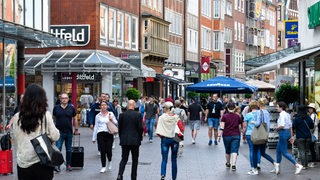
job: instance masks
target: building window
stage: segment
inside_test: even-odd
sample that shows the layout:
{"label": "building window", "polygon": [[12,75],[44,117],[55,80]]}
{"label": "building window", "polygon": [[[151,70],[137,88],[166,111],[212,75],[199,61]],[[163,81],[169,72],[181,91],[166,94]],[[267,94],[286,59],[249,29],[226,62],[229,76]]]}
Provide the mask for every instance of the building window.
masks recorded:
{"label": "building window", "polygon": [[235,0],[234,5],[234,9],[237,10],[238,10],[238,0]]}
{"label": "building window", "polygon": [[106,17],[107,19],[106,15],[107,17],[107,9],[105,7],[101,7],[100,10],[100,44],[103,45],[107,45],[106,42],[107,44],[106,31],[106,24],[107,22]]}
{"label": "building window", "polygon": [[188,29],[188,35],[187,33],[188,38],[187,45],[187,50],[191,52],[197,52],[198,50],[198,31],[192,29]]}
{"label": "building window", "polygon": [[282,46],[282,36],[281,31],[278,31],[278,37],[277,42],[277,46],[280,47]]}
{"label": "building window", "polygon": [[132,43],[131,46],[133,50],[137,50],[138,48],[138,18],[136,17],[132,17],[131,36]]}
{"label": "building window", "polygon": [[131,30],[132,32],[131,27],[132,27],[131,24],[132,26],[131,21],[131,16],[130,16],[127,14],[125,14],[124,30],[125,31],[124,38],[125,43],[124,47],[127,49],[131,49]]}
{"label": "building window", "polygon": [[237,35],[238,33],[238,41],[241,41],[241,26],[240,22],[237,23],[238,25],[237,29],[238,27],[237,31],[238,29]]}
{"label": "building window", "polygon": [[165,14],[165,20],[171,22],[171,24],[169,26],[169,30],[170,32],[175,34],[182,35],[182,15],[178,13],[172,11],[168,9],[166,9]]}
{"label": "building window", "polygon": [[109,39],[108,37],[109,45],[112,46],[116,46],[116,11],[113,9],[109,8],[108,20],[109,24],[108,35]]}
{"label": "building window", "polygon": [[244,8],[245,4],[244,0],[241,0],[241,12],[244,13]]}
{"label": "building window", "polygon": [[201,11],[202,15],[209,17],[211,17],[211,0],[202,0],[202,4],[201,4],[202,6]]}
{"label": "building window", "polygon": [[225,5],[225,9],[226,7],[225,11],[227,15],[232,16],[232,9],[233,11],[232,5],[232,1],[230,1],[226,0],[225,3],[226,1]]}
{"label": "building window", "polygon": [[210,40],[211,38],[211,30],[208,28],[206,28],[202,27],[201,30],[201,42],[202,46],[201,47],[202,49],[211,50]]}
{"label": "building window", "polygon": [[107,46],[122,48],[134,50],[138,50],[138,18],[132,15],[101,4],[100,7],[100,45]]}
{"label": "building window", "polygon": [[182,47],[180,46],[175,45],[171,44],[169,44],[169,58],[165,61],[173,63],[182,64],[182,56],[183,58],[182,53],[183,55],[182,51]]}
{"label": "building window", "polygon": [[225,28],[224,41],[226,43],[232,43],[232,29],[228,28]]}
{"label": "building window", "polygon": [[234,40],[237,40],[238,39],[237,30],[237,21],[234,21]]}
{"label": "building window", "polygon": [[281,15],[282,17],[282,8],[280,4],[277,8],[277,20],[280,21],[282,20]]}
{"label": "building window", "polygon": [[220,18],[220,0],[214,0],[214,18]]}
{"label": "building window", "polygon": [[123,47],[124,42],[123,41],[124,37],[123,39],[124,25],[124,18],[123,13],[118,11],[117,14],[117,47]]}
{"label": "building window", "polygon": [[241,42],[244,42],[244,24],[241,24]]}
{"label": "building window", "polygon": [[216,31],[214,32],[213,33],[213,50],[215,51],[219,51],[220,49],[220,45],[219,44],[220,42],[219,33],[220,32]]}

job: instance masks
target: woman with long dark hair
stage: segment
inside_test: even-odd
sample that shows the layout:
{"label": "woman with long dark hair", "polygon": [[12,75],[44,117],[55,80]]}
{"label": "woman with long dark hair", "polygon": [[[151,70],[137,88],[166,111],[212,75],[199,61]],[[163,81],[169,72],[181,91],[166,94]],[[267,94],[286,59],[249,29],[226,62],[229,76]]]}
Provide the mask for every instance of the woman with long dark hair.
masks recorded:
{"label": "woman with long dark hair", "polygon": [[93,143],[98,142],[98,146],[100,150],[101,154],[100,158],[102,167],[100,171],[100,173],[105,173],[107,169],[106,168],[106,156],[107,154],[108,164],[108,169],[111,170],[112,168],[112,146],[114,139],[114,138],[113,134],[109,133],[109,128],[108,130],[107,123],[109,122],[113,123],[117,126],[118,122],[113,112],[107,110],[108,108],[108,102],[104,100],[100,103],[101,111],[100,113],[96,115],[96,119],[93,133],[92,140]]}
{"label": "woman with long dark hair", "polygon": [[[60,135],[54,124],[51,113],[47,111],[47,107],[48,107],[46,94],[43,88],[36,84],[32,84],[27,87],[24,95],[20,109],[20,112],[16,113],[14,117],[13,127],[14,137],[16,145],[17,151],[17,160],[18,180],[49,180],[53,179],[53,168],[41,165],[40,160],[35,152],[30,140],[36,137],[45,132],[47,133],[50,140],[54,142],[58,140]],[[46,124],[47,128],[45,128],[45,120],[47,125]]]}

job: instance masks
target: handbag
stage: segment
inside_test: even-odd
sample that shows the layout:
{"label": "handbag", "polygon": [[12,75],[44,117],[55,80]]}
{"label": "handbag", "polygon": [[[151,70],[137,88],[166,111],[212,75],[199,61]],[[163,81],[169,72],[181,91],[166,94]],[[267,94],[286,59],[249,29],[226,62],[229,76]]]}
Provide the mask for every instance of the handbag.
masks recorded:
{"label": "handbag", "polygon": [[108,131],[110,134],[114,134],[118,133],[118,128],[115,124],[110,121],[108,121],[107,124]]}
{"label": "handbag", "polygon": [[180,142],[184,140],[184,136],[179,127],[177,123],[178,123],[179,120],[178,120],[175,126],[175,134],[173,138],[174,141],[179,143]]}
{"label": "handbag", "polygon": [[258,127],[254,127],[254,128],[251,134],[251,140],[254,145],[258,145],[265,144],[268,142],[268,136],[267,123],[264,122],[263,112],[261,109],[260,112],[261,123]]}
{"label": "handbag", "polygon": [[317,140],[316,136],[314,135],[308,125],[304,119],[304,121],[307,127],[308,128],[311,135],[311,140],[312,142],[316,142]]}
{"label": "handbag", "polygon": [[[64,163],[64,159],[62,154],[60,150],[52,143],[48,136],[46,132],[30,140],[32,145],[33,145],[34,149],[40,160],[40,164],[43,165],[50,167],[60,166],[60,165]],[[45,117],[45,131],[47,126],[47,121]],[[42,124],[41,126],[41,133],[42,131]]]}

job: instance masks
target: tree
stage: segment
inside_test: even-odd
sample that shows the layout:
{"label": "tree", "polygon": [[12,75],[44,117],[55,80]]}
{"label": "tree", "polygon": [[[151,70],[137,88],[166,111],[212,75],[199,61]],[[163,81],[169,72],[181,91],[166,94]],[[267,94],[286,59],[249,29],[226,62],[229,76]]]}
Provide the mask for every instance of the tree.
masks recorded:
{"label": "tree", "polygon": [[287,84],[282,84],[279,88],[275,93],[275,97],[277,101],[282,101],[286,103],[287,104],[293,103],[298,101],[299,99],[299,88],[298,86],[294,86],[289,83],[285,83]]}
{"label": "tree", "polygon": [[134,88],[130,88],[125,92],[126,96],[129,100],[132,99],[136,101],[140,98],[140,91]]}

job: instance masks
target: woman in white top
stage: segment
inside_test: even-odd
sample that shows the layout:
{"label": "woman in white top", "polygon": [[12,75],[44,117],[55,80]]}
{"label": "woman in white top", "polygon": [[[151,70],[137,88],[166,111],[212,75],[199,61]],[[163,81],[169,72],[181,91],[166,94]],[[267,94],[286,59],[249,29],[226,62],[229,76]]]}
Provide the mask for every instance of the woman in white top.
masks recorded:
{"label": "woman in white top", "polygon": [[[310,103],[308,106],[308,111],[311,118],[314,124],[314,129],[312,129],[314,137],[315,136],[316,138],[318,142],[318,128],[319,120],[317,116],[316,110],[316,106],[315,103]],[[307,166],[311,167],[315,167],[316,165],[316,155],[315,146],[315,142],[311,142],[310,146],[310,150],[312,159],[311,160],[312,162]]]}
{"label": "woman in white top", "polygon": [[277,103],[277,109],[279,112],[279,118],[278,118],[276,131],[278,132],[279,138],[276,148],[276,158],[275,169],[275,173],[278,174],[280,173],[280,164],[282,159],[282,155],[286,158],[293,164],[295,165],[296,169],[295,174],[300,174],[301,170],[302,170],[303,166],[297,163],[297,162],[293,157],[288,151],[288,141],[290,138],[290,142],[293,143],[293,138],[292,123],[290,115],[285,111],[287,107],[286,103],[281,101]]}
{"label": "woman in white top", "polygon": [[[55,126],[51,114],[47,111],[47,107],[48,107],[46,94],[43,88],[36,84],[32,84],[27,87],[22,103],[20,107],[20,112],[15,114],[13,120],[13,131],[17,156],[17,163],[18,179],[29,180],[52,180],[54,175],[52,167],[45,166],[40,164],[40,160],[35,151],[30,141],[32,139],[46,132],[51,141],[54,142],[58,140],[60,136],[59,131]],[[45,120],[47,125],[45,130]]]}
{"label": "woman in white top", "polygon": [[108,129],[107,124],[109,121],[117,125],[117,121],[115,115],[111,112],[107,111],[108,105],[107,106],[107,101],[102,101],[100,104],[101,109],[100,113],[96,115],[94,128],[92,140],[94,144],[96,140],[97,140],[101,155],[100,157],[101,159],[102,169],[101,167],[100,173],[105,173],[106,171],[106,155],[107,153],[108,163],[108,169],[111,170],[112,168],[112,146],[114,139],[114,138],[113,134],[110,134]]}

